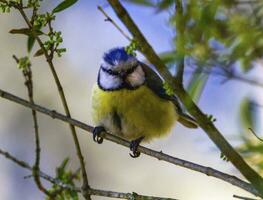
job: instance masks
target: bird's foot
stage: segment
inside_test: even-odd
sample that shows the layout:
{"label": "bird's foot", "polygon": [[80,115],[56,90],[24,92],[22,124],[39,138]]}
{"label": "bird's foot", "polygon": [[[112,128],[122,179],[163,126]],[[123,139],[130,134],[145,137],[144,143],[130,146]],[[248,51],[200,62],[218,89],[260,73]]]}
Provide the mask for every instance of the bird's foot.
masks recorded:
{"label": "bird's foot", "polygon": [[137,149],[142,140],[146,137],[144,136],[142,136],[136,139],[131,141],[130,146],[130,151],[131,149],[132,153],[130,153],[130,156],[134,158],[136,158],[140,156],[140,153]]}
{"label": "bird's foot", "polygon": [[93,132],[93,140],[99,144],[101,144],[103,141],[103,137],[101,135],[102,132],[105,132],[105,128],[102,126],[98,126],[94,127],[94,128],[92,132]]}

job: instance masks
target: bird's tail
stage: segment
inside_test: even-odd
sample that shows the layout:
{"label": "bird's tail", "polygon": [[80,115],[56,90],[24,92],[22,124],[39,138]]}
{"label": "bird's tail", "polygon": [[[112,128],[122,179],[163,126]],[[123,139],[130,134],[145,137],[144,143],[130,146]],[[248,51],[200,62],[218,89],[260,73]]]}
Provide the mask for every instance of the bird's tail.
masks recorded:
{"label": "bird's tail", "polygon": [[178,121],[183,125],[189,128],[198,128],[198,125],[196,121],[194,120],[196,119],[194,119],[188,115],[183,113],[182,112],[179,116],[179,117]]}

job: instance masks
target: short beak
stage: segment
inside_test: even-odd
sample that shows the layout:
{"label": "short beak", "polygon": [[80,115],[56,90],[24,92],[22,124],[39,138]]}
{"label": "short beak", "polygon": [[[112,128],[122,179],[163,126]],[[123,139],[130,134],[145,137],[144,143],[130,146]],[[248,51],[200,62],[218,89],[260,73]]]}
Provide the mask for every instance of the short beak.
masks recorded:
{"label": "short beak", "polygon": [[122,71],[121,70],[120,75],[124,80],[126,77],[126,72]]}

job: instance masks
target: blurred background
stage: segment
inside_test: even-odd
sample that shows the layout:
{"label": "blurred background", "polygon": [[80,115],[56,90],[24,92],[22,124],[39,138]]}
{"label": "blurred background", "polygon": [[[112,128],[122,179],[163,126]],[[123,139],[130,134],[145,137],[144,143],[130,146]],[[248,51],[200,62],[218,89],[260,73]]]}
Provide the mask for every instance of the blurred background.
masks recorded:
{"label": "blurred background", "polygon": [[[236,187],[217,179],[142,155],[137,159],[132,159],[127,148],[106,141],[101,145],[94,143],[90,134],[78,129],[77,130],[85,160],[90,185],[94,188],[124,192],[135,192],[141,194],[156,196],[172,197],[182,200],[231,200],[234,194],[251,197],[251,195]],[[117,19],[110,6],[104,0],[90,1],[81,0],[64,12],[57,14],[54,26],[56,30],[62,31],[64,41],[63,45],[68,51],[60,58],[55,58],[55,66],[61,80],[72,115],[72,117],[93,126],[90,114],[91,104],[90,98],[92,86],[96,83],[97,73],[103,52],[113,47],[120,46],[126,46],[130,43],[108,22],[104,21],[105,17],[98,11],[97,6],[101,5],[108,14],[127,32],[121,22]],[[210,76],[198,103],[202,110],[206,113],[211,114],[217,119],[215,124],[233,146],[241,146],[243,142],[240,125],[240,104],[245,97],[251,97],[258,102],[262,101],[262,88],[239,81],[229,81],[222,83],[222,76]],[[230,163],[222,160],[219,151],[202,130],[189,130],[177,124],[168,137],[146,144],[147,147],[190,161],[217,169],[224,172],[243,178]],[[0,98],[0,148],[10,152],[18,158],[34,164],[34,131],[31,110]],[[22,74],[12,57],[13,53],[19,57],[26,56],[26,37],[9,34],[9,30],[16,28],[24,28],[25,24],[21,17],[15,10],[8,14],[0,14],[0,21],[0,76],[0,88],[23,98],[28,98]],[[39,114],[39,122],[41,142],[41,170],[54,176],[56,168],[66,157],[70,157],[69,167],[73,170],[79,169],[79,165],[70,131],[67,124],[43,115]],[[169,25],[170,12],[158,12],[154,9],[133,4],[125,1],[124,5],[154,48],[159,53],[170,51],[173,47],[174,32]],[[29,200],[44,199],[44,195],[38,190],[32,178],[24,179],[30,172],[23,169],[1,156],[0,161],[0,186],[1,199],[6,200],[22,199]],[[48,66],[43,57],[31,59],[32,64],[35,98],[35,102],[40,105],[64,113],[54,81]],[[256,61],[257,66],[246,75],[255,80],[262,80],[262,70],[261,61]],[[50,10],[56,6],[59,1],[45,0],[43,4],[43,11]],[[190,79],[193,70],[186,68],[186,85]],[[91,199],[107,199],[100,197],[94,197]],[[34,53],[38,48],[36,44],[33,51]],[[260,111],[257,120],[260,124]],[[260,136],[260,125],[257,129]],[[144,59],[140,54],[139,59]]]}

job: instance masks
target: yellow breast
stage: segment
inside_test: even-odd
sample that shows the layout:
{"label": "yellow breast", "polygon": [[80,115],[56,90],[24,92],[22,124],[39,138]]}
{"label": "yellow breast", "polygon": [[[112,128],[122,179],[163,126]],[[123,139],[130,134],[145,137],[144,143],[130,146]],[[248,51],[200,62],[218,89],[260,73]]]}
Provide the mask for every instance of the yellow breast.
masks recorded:
{"label": "yellow breast", "polygon": [[[148,141],[153,138],[162,136],[168,133],[171,129],[178,117],[175,111],[173,103],[163,99],[154,94],[147,86],[141,86],[137,89],[133,90],[122,89],[117,91],[103,91],[96,85],[95,85],[92,92],[92,114],[95,125],[100,125],[113,134],[116,134],[127,139],[137,139],[138,137],[145,136],[144,141]],[[117,113],[121,120],[121,131],[114,125],[112,117],[114,112]]]}

